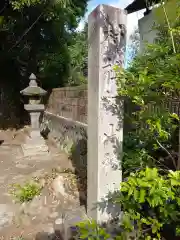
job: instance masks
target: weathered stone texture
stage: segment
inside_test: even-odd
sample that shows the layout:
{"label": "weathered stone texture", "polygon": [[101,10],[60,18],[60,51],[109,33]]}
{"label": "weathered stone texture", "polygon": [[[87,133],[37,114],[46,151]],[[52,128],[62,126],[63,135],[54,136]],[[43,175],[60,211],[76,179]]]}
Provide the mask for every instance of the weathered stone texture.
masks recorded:
{"label": "weathered stone texture", "polygon": [[117,98],[117,90],[115,73],[113,69],[115,65],[123,66],[124,61],[124,57],[126,29],[126,15],[123,10],[105,5],[100,5],[89,15],[88,24],[89,51],[88,70],[88,169],[88,195],[87,204],[88,216],[99,221],[105,221],[112,217],[112,210],[116,210],[108,207],[105,200],[109,192],[113,192],[118,189],[121,181],[121,162],[122,152],[123,130],[123,102]]}
{"label": "weathered stone texture", "polygon": [[49,134],[51,138],[55,138],[58,146],[61,148],[65,148],[70,152],[73,163],[78,167],[86,167],[87,163],[87,132],[87,124],[84,124],[80,122],[75,121],[71,119],[64,118],[64,117],[53,114],[46,111],[44,115],[44,123],[47,124],[48,130],[49,130]]}
{"label": "weathered stone texture", "polygon": [[24,106],[25,110],[29,113],[31,122],[31,130],[30,134],[31,135],[26,138],[26,143],[22,145],[22,149],[25,157],[30,157],[38,155],[38,154],[43,155],[48,153],[48,148],[45,142],[40,133],[40,124],[39,120],[40,116],[44,111],[44,107],[45,108],[43,104],[40,104],[41,98],[43,96],[46,94],[46,91],[41,88],[37,85],[36,78],[35,74],[31,74],[30,78],[30,82],[28,87],[21,91],[21,94],[29,97],[29,104],[25,104]]}
{"label": "weathered stone texture", "polygon": [[50,95],[46,108],[47,111],[56,115],[71,119],[75,121],[84,122],[82,123],[87,123],[87,86],[85,85],[83,86],[73,87],[69,87],[53,89],[51,94]]}

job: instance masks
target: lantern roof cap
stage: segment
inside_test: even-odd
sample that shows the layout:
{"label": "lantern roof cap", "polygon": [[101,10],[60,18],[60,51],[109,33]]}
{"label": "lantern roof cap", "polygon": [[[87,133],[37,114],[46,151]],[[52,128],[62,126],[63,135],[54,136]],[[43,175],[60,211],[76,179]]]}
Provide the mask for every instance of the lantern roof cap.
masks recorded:
{"label": "lantern roof cap", "polygon": [[29,78],[30,82],[29,81],[29,86],[21,91],[19,92],[23,95],[28,96],[41,96],[46,95],[47,92],[45,90],[38,86],[36,80],[37,80],[36,76],[32,73]]}

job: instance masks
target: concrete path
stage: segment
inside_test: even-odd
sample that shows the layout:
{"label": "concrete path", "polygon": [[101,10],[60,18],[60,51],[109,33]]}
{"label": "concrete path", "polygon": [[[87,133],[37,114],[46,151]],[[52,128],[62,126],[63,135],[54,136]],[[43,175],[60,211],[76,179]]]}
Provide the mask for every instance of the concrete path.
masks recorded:
{"label": "concrete path", "polygon": [[[66,154],[59,151],[51,141],[46,142],[48,143],[51,154],[50,158],[39,156],[32,159],[23,158],[21,148],[21,144],[24,140],[26,133],[24,129],[17,132],[13,131],[0,132],[0,140],[4,140],[0,147],[0,239],[34,239],[38,240],[55,239],[64,239],[69,225],[75,220],[84,218],[85,214],[85,210],[84,206],[80,206],[80,201],[82,197],[84,201],[86,197],[82,186],[82,190],[80,190],[80,182],[74,172],[71,162]],[[22,204],[18,202],[15,202],[11,193],[13,184],[22,184],[33,180],[38,181],[43,187],[41,195],[36,197],[30,202]],[[17,238],[21,236],[24,238]]]}

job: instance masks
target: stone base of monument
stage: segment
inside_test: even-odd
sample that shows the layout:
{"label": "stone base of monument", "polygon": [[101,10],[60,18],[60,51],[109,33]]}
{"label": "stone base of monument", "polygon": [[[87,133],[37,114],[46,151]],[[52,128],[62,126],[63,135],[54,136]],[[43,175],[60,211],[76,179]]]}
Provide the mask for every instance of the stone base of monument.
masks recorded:
{"label": "stone base of monument", "polygon": [[43,138],[39,136],[40,137],[33,139],[35,138],[27,138],[25,144],[22,145],[23,157],[32,157],[41,156],[39,155],[44,156],[49,156],[49,151],[48,147],[45,142]]}
{"label": "stone base of monument", "polygon": [[48,155],[47,154],[49,155],[48,147],[44,145],[36,145],[24,144],[23,146],[22,144],[22,149],[24,157],[44,155]]}

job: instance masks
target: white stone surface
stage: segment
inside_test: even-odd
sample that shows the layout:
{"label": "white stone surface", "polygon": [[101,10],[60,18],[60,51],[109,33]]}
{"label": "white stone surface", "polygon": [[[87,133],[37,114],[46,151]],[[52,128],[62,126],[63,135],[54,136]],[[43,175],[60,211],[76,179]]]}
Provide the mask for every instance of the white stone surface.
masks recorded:
{"label": "white stone surface", "polygon": [[27,157],[39,155],[44,155],[48,154],[48,147],[45,142],[43,138],[42,138],[39,133],[39,136],[35,137],[33,135],[32,139],[31,137],[27,137],[26,142],[26,143],[22,145],[22,149],[24,157]]}
{"label": "white stone surface", "polygon": [[55,195],[58,196],[60,193],[62,196],[66,196],[67,194],[65,190],[65,181],[63,176],[59,176],[55,178],[52,183],[52,187]]}
{"label": "white stone surface", "polygon": [[62,223],[64,222],[62,218],[59,218],[55,220],[55,224],[58,225],[64,224]]}
{"label": "white stone surface", "polygon": [[118,100],[117,99],[117,91],[115,73],[113,69],[115,64],[122,66],[124,63],[124,54],[126,38],[126,15],[123,10],[105,5],[99,5],[89,16],[88,22],[89,26],[89,42],[88,77],[88,190],[87,209],[88,217],[92,218],[98,221],[105,221],[111,219],[111,210],[104,206],[105,203],[100,203],[103,207],[103,211],[96,207],[97,202],[103,202],[109,191],[113,192],[119,188],[121,180],[121,170],[120,161],[122,153],[123,129],[123,102]]}
{"label": "white stone surface", "polygon": [[153,29],[153,28],[156,23],[155,19],[156,19],[154,11],[152,11],[147,15],[146,15],[138,21],[140,36],[140,51],[141,53],[144,49],[147,43],[151,44],[153,43],[155,39],[157,34],[157,30]]}

